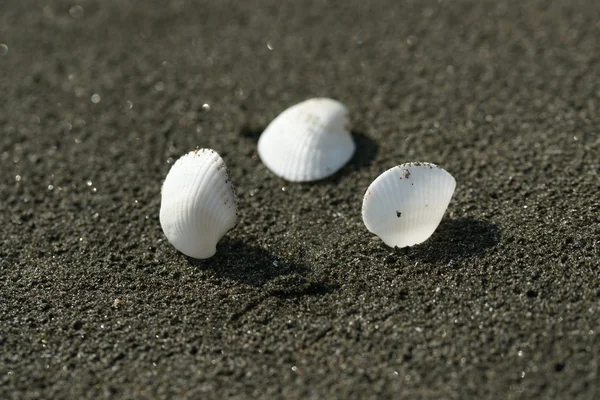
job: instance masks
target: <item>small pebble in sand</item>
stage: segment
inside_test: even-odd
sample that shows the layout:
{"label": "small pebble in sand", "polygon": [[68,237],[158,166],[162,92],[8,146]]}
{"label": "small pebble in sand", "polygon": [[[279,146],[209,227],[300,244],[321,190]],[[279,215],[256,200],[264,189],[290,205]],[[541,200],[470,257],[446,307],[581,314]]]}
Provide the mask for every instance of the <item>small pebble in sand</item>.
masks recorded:
{"label": "small pebble in sand", "polygon": [[69,12],[72,18],[78,19],[82,18],[84,14],[84,10],[82,6],[78,5],[75,5],[70,8]]}

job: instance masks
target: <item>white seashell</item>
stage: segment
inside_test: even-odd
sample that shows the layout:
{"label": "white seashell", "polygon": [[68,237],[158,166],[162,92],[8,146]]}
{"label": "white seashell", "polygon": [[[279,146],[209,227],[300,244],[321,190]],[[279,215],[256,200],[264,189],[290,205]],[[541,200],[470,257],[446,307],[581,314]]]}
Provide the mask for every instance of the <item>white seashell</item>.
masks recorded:
{"label": "white seashell", "polygon": [[415,245],[426,241],[434,232],[442,219],[454,192],[456,184],[455,179],[445,170],[433,164],[416,162],[402,164],[388,170],[375,179],[369,187],[363,199],[362,216],[367,229],[378,236],[390,247],[396,246],[400,248]]}
{"label": "white seashell", "polygon": [[313,98],[292,106],[281,113],[269,124],[260,137],[258,144],[258,153],[263,163],[276,175],[292,182],[302,182],[320,180],[335,173],[351,159],[356,147],[348,128],[349,122],[347,108],[340,102],[326,98]]}
{"label": "white seashell", "polygon": [[237,199],[233,185],[229,178],[228,172],[223,159],[212,149],[200,149],[186,154],[176,161],[168,173],[163,185],[160,213],[160,222],[163,230],[168,240],[177,250],[190,257],[202,259],[209,258],[215,254],[218,241],[230,230],[235,226],[237,218]]}

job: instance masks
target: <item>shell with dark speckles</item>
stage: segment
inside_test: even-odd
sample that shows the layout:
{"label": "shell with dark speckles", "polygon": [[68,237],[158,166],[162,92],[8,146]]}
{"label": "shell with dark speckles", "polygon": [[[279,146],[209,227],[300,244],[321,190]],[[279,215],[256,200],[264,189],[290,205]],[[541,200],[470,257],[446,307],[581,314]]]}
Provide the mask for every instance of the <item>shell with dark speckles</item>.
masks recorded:
{"label": "shell with dark speckles", "polygon": [[371,183],[363,199],[362,216],[367,229],[377,235],[390,247],[403,247],[412,246],[426,241],[434,232],[442,219],[454,192],[456,184],[455,179],[445,170],[429,163],[405,163],[390,169],[382,174]]}

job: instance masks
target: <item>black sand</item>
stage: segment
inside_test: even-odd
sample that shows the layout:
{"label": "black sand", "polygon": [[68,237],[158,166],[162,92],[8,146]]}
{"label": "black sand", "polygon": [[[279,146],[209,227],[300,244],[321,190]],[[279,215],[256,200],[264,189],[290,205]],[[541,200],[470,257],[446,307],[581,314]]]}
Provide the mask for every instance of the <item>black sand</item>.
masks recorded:
{"label": "black sand", "polygon": [[[600,3],[596,0],[556,1],[350,1],[338,2],[227,1],[188,2],[80,1],[84,15],[68,1],[0,1],[0,40],[9,50],[0,57],[0,399],[164,398],[562,398],[600,399],[600,207],[598,198],[600,145]],[[218,255],[203,263],[185,258],[164,239],[158,219],[161,184],[173,159],[198,146],[214,148],[225,158],[240,195],[240,223],[219,245]],[[256,139],[266,124],[286,107],[315,95],[333,97],[349,105],[359,150],[352,162],[333,178],[314,184],[290,184],[274,177],[256,157]],[[457,177],[457,192],[439,229],[426,244],[405,250],[386,248],[365,229],[360,214],[362,197],[369,183],[383,171],[403,161],[436,162]]]}

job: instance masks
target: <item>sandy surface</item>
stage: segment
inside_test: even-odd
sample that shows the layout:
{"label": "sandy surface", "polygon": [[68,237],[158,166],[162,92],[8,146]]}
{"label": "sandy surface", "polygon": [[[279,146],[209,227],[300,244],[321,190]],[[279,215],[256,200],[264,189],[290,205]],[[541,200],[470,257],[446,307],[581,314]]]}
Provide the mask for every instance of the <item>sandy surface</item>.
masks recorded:
{"label": "sandy surface", "polygon": [[[159,2],[107,1],[54,2],[0,0],[0,47],[0,399],[191,398],[562,398],[600,398],[600,207],[599,203],[600,115],[600,3],[596,0],[554,1],[337,1],[185,1]],[[221,242],[215,258],[195,262],[179,254],[164,238],[158,219],[161,184],[173,160],[197,146],[214,148],[225,158],[240,196],[240,223]],[[332,178],[313,184],[289,184],[273,176],[256,157],[256,141],[265,125],[287,106],[313,96],[333,96],[349,106],[359,150],[350,164]],[[387,248],[364,228],[360,215],[362,196],[373,179],[388,168],[406,161],[433,161],[456,176],[457,190],[439,230],[424,245],[402,250]]]}

